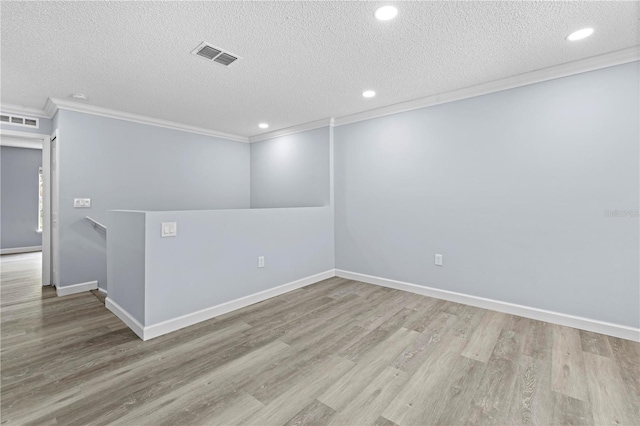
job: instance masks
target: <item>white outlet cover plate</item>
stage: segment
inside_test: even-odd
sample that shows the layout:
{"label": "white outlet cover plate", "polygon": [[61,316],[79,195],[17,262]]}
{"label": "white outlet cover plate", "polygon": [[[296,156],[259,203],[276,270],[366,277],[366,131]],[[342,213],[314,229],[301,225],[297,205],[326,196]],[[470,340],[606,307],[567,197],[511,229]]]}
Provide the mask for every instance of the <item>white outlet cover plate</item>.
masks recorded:
{"label": "white outlet cover plate", "polygon": [[177,236],[177,222],[163,222],[161,226],[161,231],[162,229],[161,236],[162,238],[169,237],[173,237]]}
{"label": "white outlet cover plate", "polygon": [[74,198],[74,208],[90,208],[91,206],[91,199],[89,198]]}

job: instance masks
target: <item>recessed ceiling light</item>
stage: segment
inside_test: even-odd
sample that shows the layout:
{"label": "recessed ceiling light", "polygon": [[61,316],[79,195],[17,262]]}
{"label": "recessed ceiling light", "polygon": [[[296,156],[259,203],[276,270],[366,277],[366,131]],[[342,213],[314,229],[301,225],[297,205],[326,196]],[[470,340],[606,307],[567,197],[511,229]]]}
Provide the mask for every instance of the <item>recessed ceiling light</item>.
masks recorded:
{"label": "recessed ceiling light", "polygon": [[263,129],[267,129],[269,126],[269,124],[265,123],[261,123],[260,122],[259,127]]}
{"label": "recessed ceiling light", "polygon": [[579,30],[572,33],[565,38],[570,41],[575,41],[583,39],[593,34],[594,30],[593,28],[584,28]]}
{"label": "recessed ceiling light", "polygon": [[387,5],[389,6],[383,6],[375,10],[374,16],[379,20],[384,21],[390,20],[396,17],[398,10],[393,6]]}
{"label": "recessed ceiling light", "polygon": [[366,98],[371,98],[375,96],[376,95],[375,91],[371,90],[367,90],[362,93],[362,96]]}
{"label": "recessed ceiling light", "polygon": [[77,100],[81,100],[85,101],[87,100],[87,96],[83,94],[79,93],[75,93],[77,94],[72,94],[72,98],[76,99]]}

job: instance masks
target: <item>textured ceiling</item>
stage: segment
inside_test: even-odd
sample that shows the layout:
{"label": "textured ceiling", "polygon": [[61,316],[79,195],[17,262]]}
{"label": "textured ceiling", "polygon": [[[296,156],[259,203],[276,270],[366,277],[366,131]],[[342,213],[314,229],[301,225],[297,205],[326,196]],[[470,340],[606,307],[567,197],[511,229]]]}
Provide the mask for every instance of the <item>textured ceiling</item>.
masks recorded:
{"label": "textured ceiling", "polygon": [[[86,93],[89,104],[249,137],[264,132],[256,126],[261,120],[271,123],[270,131],[333,116],[338,117],[478,84],[638,45],[638,2],[202,2],[1,2],[1,102],[42,109],[48,96],[69,100],[70,93]],[[244,57],[227,69],[189,53],[204,40]],[[400,11],[395,21],[379,22],[372,15],[377,6],[394,3]],[[566,42],[566,34],[586,26],[595,27],[595,35],[580,42]],[[362,90],[371,88],[379,94],[374,99],[362,99]]]}

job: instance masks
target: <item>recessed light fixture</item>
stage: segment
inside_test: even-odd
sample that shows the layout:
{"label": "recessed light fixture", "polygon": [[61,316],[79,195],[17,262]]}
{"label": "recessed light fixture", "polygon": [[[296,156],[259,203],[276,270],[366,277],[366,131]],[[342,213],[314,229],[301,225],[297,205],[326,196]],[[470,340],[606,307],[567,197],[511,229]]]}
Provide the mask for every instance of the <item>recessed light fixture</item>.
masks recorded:
{"label": "recessed light fixture", "polygon": [[364,97],[367,98],[371,98],[375,96],[376,94],[376,92],[372,90],[367,90],[362,93],[363,98]]}
{"label": "recessed light fixture", "polygon": [[87,100],[87,96],[83,94],[79,93],[76,93],[71,95],[73,99],[85,101]]}
{"label": "recessed light fixture", "polygon": [[398,11],[394,6],[386,5],[388,6],[383,6],[375,10],[374,16],[379,20],[384,21],[390,20],[396,17]]}
{"label": "recessed light fixture", "polygon": [[265,123],[260,123],[258,126],[263,129],[267,129],[269,126],[269,124]]}
{"label": "recessed light fixture", "polygon": [[593,34],[594,30],[593,28],[584,28],[570,34],[565,38],[570,41],[575,41],[583,39]]}

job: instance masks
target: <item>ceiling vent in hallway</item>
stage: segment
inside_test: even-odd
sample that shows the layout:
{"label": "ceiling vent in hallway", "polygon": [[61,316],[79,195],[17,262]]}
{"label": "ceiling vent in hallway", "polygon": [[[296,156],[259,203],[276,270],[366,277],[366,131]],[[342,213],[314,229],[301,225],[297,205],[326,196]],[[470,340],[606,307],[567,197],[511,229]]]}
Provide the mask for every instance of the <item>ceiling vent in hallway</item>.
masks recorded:
{"label": "ceiling vent in hallway", "polygon": [[205,42],[204,42],[191,52],[191,53],[206,59],[213,62],[217,63],[226,67],[241,58],[237,55],[232,54],[210,44]]}
{"label": "ceiling vent in hallway", "polygon": [[8,124],[18,126],[33,128],[39,128],[39,119],[37,118],[28,117],[11,114],[1,113],[0,116],[0,123]]}

